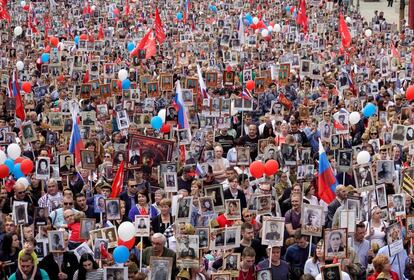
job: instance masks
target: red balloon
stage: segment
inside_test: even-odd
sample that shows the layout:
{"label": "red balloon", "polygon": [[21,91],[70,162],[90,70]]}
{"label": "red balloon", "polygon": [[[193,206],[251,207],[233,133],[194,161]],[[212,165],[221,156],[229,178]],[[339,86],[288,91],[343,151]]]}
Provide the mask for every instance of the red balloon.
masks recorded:
{"label": "red balloon", "polygon": [[231,72],[232,70],[232,68],[229,64],[226,68],[226,72]]}
{"label": "red balloon", "polygon": [[24,92],[29,93],[31,92],[32,86],[30,83],[31,82],[25,82],[22,84],[22,88]]}
{"label": "red balloon", "polygon": [[290,13],[293,14],[293,13],[295,9],[296,8],[292,6],[291,8],[290,6]]}
{"label": "red balloon", "polygon": [[119,14],[119,9],[117,8],[116,7],[113,11],[113,12],[117,17]]}
{"label": "red balloon", "polygon": [[135,237],[134,237],[128,241],[124,241],[120,239],[118,241],[118,246],[124,245],[125,246],[129,249],[131,250],[135,244]]}
{"label": "red balloon", "polygon": [[278,162],[276,160],[270,159],[272,160],[268,160],[265,164],[265,171],[264,171],[267,176],[270,176],[276,174],[278,170],[279,166]]}
{"label": "red balloon", "polygon": [[15,159],[14,164],[20,163],[24,161],[26,159],[22,157],[19,157]]}
{"label": "red balloon", "polygon": [[162,133],[169,133],[171,129],[171,125],[169,124],[163,124],[160,130]]}
{"label": "red balloon", "polygon": [[252,91],[255,87],[255,82],[253,80],[249,80],[248,82],[247,80],[246,87],[249,91]]}
{"label": "red balloon", "polygon": [[87,40],[88,38],[89,37],[85,34],[81,34],[79,38],[81,39],[79,40]]}
{"label": "red balloon", "polygon": [[34,167],[34,166],[33,162],[29,159],[24,159],[21,164],[21,170],[24,175],[28,175],[27,174],[32,172]]}
{"label": "red balloon", "polygon": [[410,86],[407,88],[406,95],[406,99],[409,101],[414,100],[414,86]]}
{"label": "red balloon", "polygon": [[122,82],[119,80],[117,80],[117,86],[119,90],[122,90]]}
{"label": "red balloon", "polygon": [[57,37],[52,37],[50,41],[53,46],[56,47],[58,46],[59,41]]}
{"label": "red balloon", "polygon": [[50,47],[48,44],[45,48],[45,53],[51,52],[50,51]]}
{"label": "red balloon", "polygon": [[9,174],[9,169],[5,164],[1,164],[0,167],[0,179],[6,178]]}
{"label": "red balloon", "polygon": [[261,161],[257,160],[258,161],[254,161],[250,166],[250,172],[253,177],[258,178],[262,177],[265,170],[265,167]]}

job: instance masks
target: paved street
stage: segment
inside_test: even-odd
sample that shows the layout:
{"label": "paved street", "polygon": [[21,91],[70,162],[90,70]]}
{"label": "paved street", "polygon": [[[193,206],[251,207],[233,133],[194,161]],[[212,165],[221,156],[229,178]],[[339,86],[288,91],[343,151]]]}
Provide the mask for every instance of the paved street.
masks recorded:
{"label": "paved street", "polygon": [[[394,0],[393,7],[387,7],[387,3],[388,4],[386,0],[382,0],[378,2],[366,2],[362,0],[360,0],[360,9],[361,13],[365,19],[369,22],[370,22],[375,10],[382,11],[383,11],[386,19],[388,23],[394,23],[398,24],[399,15],[398,11],[399,7],[399,1]],[[354,5],[356,5],[356,0],[354,0]],[[406,9],[407,11],[407,6]]]}

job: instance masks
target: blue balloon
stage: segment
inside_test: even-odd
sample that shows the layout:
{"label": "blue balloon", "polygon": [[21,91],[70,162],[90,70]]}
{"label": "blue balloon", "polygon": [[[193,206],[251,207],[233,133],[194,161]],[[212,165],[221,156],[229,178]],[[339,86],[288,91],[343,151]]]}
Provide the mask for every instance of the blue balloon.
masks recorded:
{"label": "blue balloon", "polygon": [[16,165],[15,163],[13,170],[13,174],[16,179],[18,179],[22,177],[24,177],[24,175],[22,171],[21,170],[21,163],[17,163]]}
{"label": "blue balloon", "polygon": [[286,9],[286,12],[290,12],[290,6],[288,4],[285,9]]}
{"label": "blue balloon", "polygon": [[125,90],[130,89],[131,85],[131,81],[128,79],[126,79],[122,81],[122,89]]}
{"label": "blue balloon", "polygon": [[154,116],[151,120],[151,125],[154,129],[158,130],[161,129],[163,123],[162,118],[158,116]]}
{"label": "blue balloon", "polygon": [[183,19],[183,15],[182,12],[178,12],[176,15],[177,20],[182,20]]}
{"label": "blue balloon", "polygon": [[44,64],[45,63],[49,62],[50,56],[48,53],[43,53],[41,56],[41,60]]}
{"label": "blue balloon", "polygon": [[113,253],[113,258],[116,263],[124,263],[128,260],[130,253],[127,247],[122,245],[116,247]]}
{"label": "blue balloon", "polygon": [[4,163],[8,168],[11,173],[14,169],[14,161],[11,159],[7,158]]}
{"label": "blue balloon", "polygon": [[364,116],[368,118],[369,117],[373,116],[376,112],[376,106],[372,103],[367,103],[365,107],[363,108],[362,112]]}
{"label": "blue balloon", "polygon": [[210,5],[210,10],[213,12],[217,12],[217,7],[213,5]]}
{"label": "blue balloon", "polygon": [[75,36],[74,40],[75,44],[79,44],[80,38],[80,36]]}
{"label": "blue balloon", "polygon": [[129,42],[127,46],[128,51],[131,52],[134,50],[135,46],[136,45],[132,42]]}
{"label": "blue balloon", "polygon": [[245,18],[248,22],[249,24],[253,24],[253,18],[249,13],[247,14],[246,14]]}

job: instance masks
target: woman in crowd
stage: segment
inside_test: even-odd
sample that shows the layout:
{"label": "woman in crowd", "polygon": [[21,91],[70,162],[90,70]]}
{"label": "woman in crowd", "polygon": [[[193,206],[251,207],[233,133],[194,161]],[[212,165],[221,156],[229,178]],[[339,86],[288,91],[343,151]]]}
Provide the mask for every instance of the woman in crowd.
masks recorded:
{"label": "woman in crowd", "polygon": [[151,222],[152,228],[154,233],[161,232],[159,233],[164,233],[167,228],[173,223],[173,219],[171,213],[170,214],[171,206],[171,200],[166,198],[165,198],[160,201],[160,214],[155,217]]}
{"label": "woman in crowd", "polygon": [[84,253],[81,257],[79,263],[79,268],[75,273],[73,279],[76,280],[103,280],[103,271],[98,265],[95,261],[92,255],[87,253]]}
{"label": "woman in crowd", "polygon": [[386,229],[388,226],[388,224],[382,220],[381,215],[381,210],[378,206],[374,206],[371,211],[371,219],[369,223],[365,223],[367,227],[367,231],[366,238],[367,239],[371,241],[371,243],[375,243],[382,247],[386,245],[385,241],[386,233]]}
{"label": "woman in crowd", "polygon": [[135,220],[135,215],[141,215],[146,216],[146,215],[150,216],[151,219],[155,218],[158,214],[158,212],[155,207],[150,204],[150,200],[148,192],[146,189],[141,189],[143,190],[138,191],[138,196],[137,194],[138,202],[135,206],[130,209],[128,216],[130,221],[134,222]]}

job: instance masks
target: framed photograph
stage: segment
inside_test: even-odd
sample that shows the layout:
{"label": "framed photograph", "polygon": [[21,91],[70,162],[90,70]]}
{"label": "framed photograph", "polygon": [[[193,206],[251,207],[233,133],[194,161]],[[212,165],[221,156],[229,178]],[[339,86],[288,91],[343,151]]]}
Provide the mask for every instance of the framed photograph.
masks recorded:
{"label": "framed photograph", "polygon": [[414,140],[414,127],[412,124],[411,126],[407,126],[406,131],[405,138],[405,142],[408,143],[413,142]]}
{"label": "framed photograph", "polygon": [[81,150],[81,160],[82,168],[90,170],[94,170],[96,169],[95,158],[95,151],[91,150]]}
{"label": "framed photograph", "polygon": [[231,226],[233,227],[229,227],[225,228],[225,248],[228,249],[236,248],[240,246],[240,242],[241,230],[240,226]]}
{"label": "framed photograph", "polygon": [[343,171],[346,171],[352,168],[352,157],[353,153],[351,149],[347,149],[349,150],[339,150],[338,153],[338,168]]}
{"label": "framed photograph", "polygon": [[36,240],[36,242],[35,246],[34,251],[36,254],[39,260],[41,260],[48,254],[47,245],[47,240],[44,239],[40,241]]}
{"label": "framed photograph", "polygon": [[403,145],[404,145],[404,143],[406,132],[406,126],[398,124],[394,124],[393,126],[392,135],[392,140],[391,138],[392,143]]}
{"label": "framed photograph", "polygon": [[271,213],[272,201],[272,195],[268,194],[270,195],[257,195],[256,198],[256,210],[258,215],[269,214]]}
{"label": "framed photograph", "polygon": [[257,280],[268,280],[272,279],[272,277],[271,270],[269,269],[265,269],[263,270],[257,271]]}
{"label": "framed photograph", "polygon": [[44,226],[47,225],[47,221],[49,214],[48,207],[35,207],[34,216],[34,223],[36,227],[40,226]]}
{"label": "framed photograph", "polygon": [[330,265],[325,265],[321,267],[321,271],[322,280],[342,280],[342,274],[340,266],[340,264],[332,264]]}
{"label": "framed photograph", "polygon": [[340,228],[347,228],[348,232],[349,233],[353,233],[355,232],[356,224],[356,215],[355,210],[342,210],[340,213]]}
{"label": "framed photograph", "polygon": [[250,149],[247,147],[236,147],[237,163],[237,165],[249,165],[250,163]]}
{"label": "framed photograph", "polygon": [[49,118],[49,124],[51,129],[54,130],[62,130],[63,128],[63,120],[61,112],[49,112],[48,116]]}
{"label": "framed photograph", "polygon": [[192,106],[194,104],[193,99],[193,91],[190,89],[182,89],[182,95],[185,107],[186,106]]}
{"label": "framed photograph", "polygon": [[241,218],[241,209],[240,200],[238,199],[226,199],[225,202],[226,207],[225,208],[225,215],[227,220],[240,220]]}
{"label": "framed photograph", "polygon": [[241,258],[240,253],[231,253],[224,256],[223,261],[222,271],[224,271],[230,273],[232,277],[237,277],[239,276],[239,272],[240,258]]}
{"label": "framed photograph", "polygon": [[151,256],[150,259],[151,268],[150,273],[150,280],[167,280],[171,279],[172,269],[173,259],[168,257],[157,257]]}
{"label": "framed photograph", "polygon": [[303,204],[301,218],[302,232],[303,234],[308,235],[320,237],[322,236],[322,224],[324,211],[323,210],[323,206],[307,204]]}
{"label": "framed photograph", "polygon": [[185,268],[192,268],[199,267],[199,239],[198,235],[181,235],[176,237],[177,243],[176,251],[177,255],[177,264]]}
{"label": "framed photograph", "polygon": [[113,248],[117,246],[118,237],[116,227],[107,227],[102,229],[103,237],[104,239],[108,240],[108,248]]}
{"label": "framed photograph", "polygon": [[403,250],[404,250],[401,224],[397,222],[387,227],[386,232],[386,238],[389,249],[390,256],[394,256]]}
{"label": "framed photograph", "polygon": [[27,224],[28,222],[28,204],[27,202],[23,202],[13,201],[13,210],[12,214],[14,223],[17,225],[23,224]]}
{"label": "framed photograph", "polygon": [[377,185],[375,188],[375,192],[377,205],[381,208],[387,207],[387,202],[386,191],[385,184],[380,184],[382,185]]}
{"label": "framed photograph", "polygon": [[185,145],[190,144],[191,139],[190,130],[188,129],[178,129],[177,132],[178,138],[178,142],[179,140],[180,145]]}
{"label": "framed photograph", "polygon": [[104,280],[115,280],[128,279],[128,267],[105,267],[104,270]]}
{"label": "framed photograph", "polygon": [[371,164],[365,164],[363,165],[359,165],[354,168],[354,176],[358,192],[370,191],[374,189],[375,187],[374,179],[371,167]]}
{"label": "framed photograph", "polygon": [[341,145],[341,141],[340,141],[341,139],[339,134],[332,134],[330,140],[330,146],[331,150],[337,150],[339,149]]}
{"label": "framed photograph", "polygon": [[209,88],[216,88],[218,84],[218,74],[215,72],[206,72],[206,86]]}
{"label": "framed photograph", "polygon": [[60,231],[56,230],[54,231],[50,231],[48,232],[49,250],[51,252],[63,252],[65,251],[64,238],[64,231]]}
{"label": "framed photograph", "polygon": [[134,221],[136,232],[136,236],[147,237],[151,236],[150,235],[150,218],[147,216],[140,215],[136,215],[135,217],[135,221]]}
{"label": "framed photograph", "polygon": [[105,201],[106,216],[107,220],[119,220],[121,219],[120,206],[120,200],[118,199],[108,199],[108,197]]}
{"label": "framed photograph", "polygon": [[407,215],[406,220],[407,234],[412,233],[414,233],[414,215]]}
{"label": "framed photograph", "polygon": [[394,162],[391,160],[379,160],[377,161],[376,174],[376,178],[377,178],[376,182],[377,184],[388,183],[393,183],[394,167]]}
{"label": "framed photograph", "polygon": [[347,112],[339,111],[333,115],[334,122],[334,126],[337,134],[344,134],[349,133],[349,115]]}
{"label": "framed photograph", "polygon": [[347,257],[347,230],[346,228],[342,228],[340,229],[325,229],[324,241],[325,247],[324,245],[325,253],[325,258],[330,260],[334,258],[335,257],[339,259],[342,259]]}
{"label": "framed photograph", "polygon": [[177,192],[178,185],[177,180],[177,173],[175,172],[167,172],[163,174],[164,190],[167,192]]}
{"label": "framed photograph", "polygon": [[[49,131],[46,132],[46,137],[45,141],[46,145],[48,145],[53,146],[58,144],[58,136],[57,132]],[[15,141],[15,134],[13,138],[8,138],[9,134],[7,133],[5,134],[7,143],[12,143]],[[13,142],[9,142],[12,141],[13,141]],[[14,139],[14,141],[12,140]]]}
{"label": "framed photograph", "polygon": [[100,194],[95,194],[94,197],[94,212],[97,213],[105,213],[105,196]]}
{"label": "framed photograph", "polygon": [[234,85],[235,73],[234,71],[225,71],[223,74],[223,82],[224,86],[232,86]]}
{"label": "framed photograph", "polygon": [[219,272],[217,273],[212,273],[211,276],[211,280],[231,280],[231,273],[227,273]]}
{"label": "framed photograph", "polygon": [[405,202],[404,195],[403,193],[399,193],[397,194],[393,194],[392,197],[392,206],[395,212],[395,216],[404,216],[406,212],[405,211]]}
{"label": "framed photograph", "polygon": [[108,245],[108,240],[100,238],[96,238],[94,241],[93,251],[94,253],[94,259],[97,260],[101,259],[102,257],[102,253],[101,255],[102,249],[107,250],[108,250],[109,244]]}
{"label": "framed photograph", "polygon": [[220,184],[218,185],[205,186],[204,190],[205,192],[205,196],[208,196],[213,198],[214,210],[217,214],[218,213],[224,212],[225,208],[224,207],[224,201],[223,186]]}
{"label": "framed photograph", "polygon": [[36,179],[42,180],[46,180],[50,178],[50,158],[48,157],[39,157],[36,162]]}
{"label": "framed photograph", "polygon": [[284,143],[282,144],[281,145],[281,153],[283,160],[284,158],[285,165],[291,166],[295,166],[297,162],[297,157],[296,146]]}
{"label": "framed photograph", "polygon": [[262,234],[262,244],[264,245],[277,246],[283,246],[284,230],[285,224],[285,220],[286,219],[282,218],[271,217],[263,221]]}
{"label": "framed photograph", "polygon": [[211,215],[215,213],[214,208],[214,198],[210,196],[205,196],[203,197],[199,197],[199,206],[201,215]]}
{"label": "framed photograph", "polygon": [[26,123],[28,124],[23,124],[21,127],[22,131],[23,141],[26,143],[37,141],[37,134],[35,133],[35,129],[33,124],[31,123]]}
{"label": "framed photograph", "polygon": [[143,164],[151,167],[154,166],[158,166],[162,162],[168,162],[172,160],[172,154],[174,145],[173,141],[166,140],[134,134],[130,136],[128,150],[139,150],[141,157],[141,164]]}
{"label": "framed photograph", "polygon": [[193,197],[191,196],[189,197],[183,197],[178,199],[177,203],[176,216],[175,214],[176,220],[176,222],[190,222],[191,216],[191,212],[193,201],[192,203]]}
{"label": "framed photograph", "polygon": [[72,154],[60,154],[59,157],[59,169],[61,174],[64,175],[69,174],[75,172],[74,155]]}
{"label": "framed photograph", "polygon": [[208,227],[199,227],[195,228],[195,233],[198,237],[199,244],[198,247],[200,249],[208,249],[209,247],[209,238],[210,234],[209,233],[210,231]]}
{"label": "framed photograph", "polygon": [[277,147],[275,145],[271,144],[268,144],[264,150],[264,160],[266,161],[270,159],[278,160],[277,159],[278,154],[277,151]]}
{"label": "framed photograph", "polygon": [[85,242],[80,245],[73,251],[75,255],[78,259],[79,262],[81,256],[86,253],[93,255],[95,255],[94,254],[92,250],[89,246],[87,242]]}
{"label": "framed photograph", "polygon": [[346,209],[355,211],[356,215],[356,219],[357,221],[361,220],[361,212],[360,210],[362,206],[361,205],[361,197],[357,196],[348,196],[346,202]]}
{"label": "framed photograph", "polygon": [[89,239],[91,230],[92,231],[95,230],[96,220],[95,218],[81,218],[80,223],[80,238],[83,239]]}

